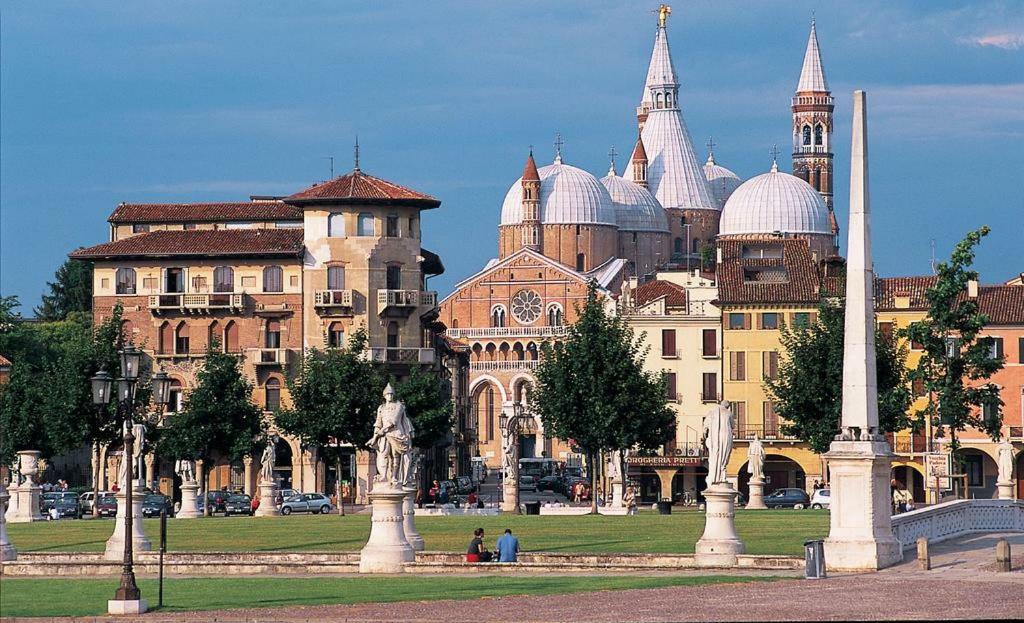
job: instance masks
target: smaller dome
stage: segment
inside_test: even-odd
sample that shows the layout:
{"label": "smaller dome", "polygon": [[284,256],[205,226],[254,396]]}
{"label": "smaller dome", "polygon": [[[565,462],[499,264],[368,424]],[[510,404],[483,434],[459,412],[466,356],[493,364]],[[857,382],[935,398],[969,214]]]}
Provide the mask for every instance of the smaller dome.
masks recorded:
{"label": "smaller dome", "polygon": [[714,159],[713,154],[710,154],[702,169],[707,180],[709,189],[719,209],[723,208],[726,202],[734,191],[742,184],[742,180],[735,173],[728,169],[717,164]]}
{"label": "smaller dome", "polygon": [[[562,163],[559,157],[553,164],[541,167],[538,171],[541,182],[540,195],[540,221],[544,224],[583,224],[616,225],[615,210],[608,192],[595,176],[581,169]],[[502,205],[500,225],[516,225],[522,222],[522,176],[508,190]]]}
{"label": "smaller dome", "polygon": [[757,176],[741,184],[732,194],[724,206],[720,223],[720,235],[788,233],[793,234],[831,234],[829,223],[829,212],[820,194],[805,181],[790,174],[778,171],[777,165],[773,165],[771,172]]}
{"label": "smaller dome", "polygon": [[620,231],[646,231],[665,232],[669,231],[666,212],[654,196],[645,188],[635,183],[618,176],[611,170],[608,175],[600,180],[610,195],[615,209],[616,221]]}

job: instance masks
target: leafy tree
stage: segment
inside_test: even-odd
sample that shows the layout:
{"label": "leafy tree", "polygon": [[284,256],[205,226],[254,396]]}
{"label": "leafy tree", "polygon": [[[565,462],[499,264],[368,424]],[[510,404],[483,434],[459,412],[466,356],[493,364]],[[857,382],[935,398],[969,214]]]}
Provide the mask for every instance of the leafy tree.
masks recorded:
{"label": "leafy tree", "polygon": [[379,366],[365,360],[362,354],[365,349],[366,335],[361,330],[352,335],[346,348],[325,350],[312,349],[306,352],[297,368],[287,380],[292,407],[280,410],[275,415],[275,423],[280,430],[299,439],[304,447],[315,448],[320,455],[340,463],[342,452],[338,442],[347,442],[362,448],[372,435],[375,416],[387,378]]}
{"label": "leafy tree", "polygon": [[[452,430],[454,411],[448,384],[432,372],[422,370],[414,367],[410,375],[396,387],[396,398],[405,403],[407,413],[415,428],[414,446],[422,451],[426,451],[447,440]],[[420,478],[425,481],[428,477],[421,469]]]}
{"label": "leafy tree", "polygon": [[[671,439],[674,434],[675,418],[665,399],[665,381],[663,375],[643,371],[643,361],[646,353],[642,338],[636,338],[622,316],[607,313],[591,282],[585,304],[576,322],[569,326],[565,339],[554,344],[546,343],[542,346],[543,358],[536,372],[536,387],[530,397],[530,409],[539,415],[546,431],[560,438],[569,440],[586,454],[591,468],[592,490],[596,492],[598,458],[601,452],[629,448],[654,449]],[[596,513],[596,495],[592,495],[592,512]]]}
{"label": "leafy tree", "polygon": [[[902,334],[919,345],[923,351],[917,367],[909,373],[910,379],[922,382],[927,395],[927,403],[916,415],[930,420],[935,436],[942,436],[948,430],[951,451],[955,454],[960,446],[957,434],[971,427],[983,430],[995,440],[1000,437],[1002,424],[1001,401],[998,387],[984,381],[1004,366],[1004,358],[991,356],[992,341],[988,338],[979,338],[978,334],[989,321],[988,317],[979,311],[978,301],[966,296],[969,282],[978,280],[978,273],[971,269],[975,255],[975,249],[990,231],[987,226],[970,233],[955,246],[949,262],[938,263],[936,283],[924,293],[929,305],[926,319],[909,324]],[[990,417],[983,417],[987,406]]]}
{"label": "leafy tree", "polygon": [[36,316],[43,321],[51,321],[64,320],[71,312],[88,312],[92,310],[93,262],[67,259],[58,269],[55,274],[55,281],[47,283],[50,293],[43,295],[41,305],[35,309]]}
{"label": "leafy tree", "polygon": [[[208,466],[204,474],[203,490],[208,491],[209,477],[213,467],[212,460],[216,455],[232,462],[254,454],[266,434],[261,410],[252,402],[252,384],[242,373],[240,360],[234,355],[210,349],[197,376],[196,386],[189,394],[182,410],[175,415],[157,442],[158,451],[166,456],[178,459],[201,460]],[[204,504],[204,514],[210,515],[209,504]]]}
{"label": "leafy tree", "polygon": [[[844,346],[844,306],[826,301],[819,306],[817,321],[804,327],[782,326],[781,337],[784,354],[776,379],[765,379],[765,386],[775,403],[775,410],[782,420],[781,431],[806,441],[815,452],[822,453],[828,450],[831,442],[840,429],[842,405],[842,385]],[[917,427],[906,414],[912,400],[907,386],[905,369],[906,349],[898,344],[895,337],[875,331],[877,371],[879,426],[885,433]]]}
{"label": "leafy tree", "polygon": [[702,269],[707,270],[711,270],[715,262],[715,248],[713,244],[704,243],[700,248],[699,255]]}

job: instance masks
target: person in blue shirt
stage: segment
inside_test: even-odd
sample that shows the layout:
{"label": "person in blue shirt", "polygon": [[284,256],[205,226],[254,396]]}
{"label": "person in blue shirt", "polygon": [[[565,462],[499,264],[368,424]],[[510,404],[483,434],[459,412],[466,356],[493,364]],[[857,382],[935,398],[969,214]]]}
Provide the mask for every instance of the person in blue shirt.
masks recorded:
{"label": "person in blue shirt", "polygon": [[511,529],[506,529],[504,535],[498,540],[496,545],[498,556],[498,562],[517,562],[517,555],[519,551],[519,543],[517,538],[512,535]]}

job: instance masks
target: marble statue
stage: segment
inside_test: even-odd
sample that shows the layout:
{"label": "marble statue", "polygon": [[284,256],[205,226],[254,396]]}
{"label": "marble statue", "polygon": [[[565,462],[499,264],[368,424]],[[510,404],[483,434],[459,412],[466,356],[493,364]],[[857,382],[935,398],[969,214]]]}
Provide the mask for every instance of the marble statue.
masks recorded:
{"label": "marble statue", "polygon": [[194,461],[180,459],[175,462],[175,472],[183,483],[195,482],[195,472]]}
{"label": "marble statue", "polygon": [[1015,448],[1009,441],[1005,440],[998,445],[998,459],[997,463],[998,471],[998,475],[997,482],[1012,482],[1012,472]]}
{"label": "marble statue", "polygon": [[751,480],[763,480],[763,467],[765,459],[765,451],[762,443],[756,434],[749,444],[747,457],[748,457],[747,471],[751,476]]}
{"label": "marble statue", "polygon": [[606,477],[610,480],[615,481],[621,479],[621,467],[622,457],[620,451],[616,450],[609,455],[606,467]]}
{"label": "marble statue", "polygon": [[733,434],[733,413],[730,401],[723,400],[720,404],[712,408],[705,417],[703,430],[705,437],[705,442],[708,452],[708,470],[707,481],[709,485],[727,482],[726,473],[726,467],[732,450]]}
{"label": "marble statue", "polygon": [[513,483],[517,480],[518,466],[517,438],[519,431],[510,424],[504,431],[504,443],[502,457],[503,480]]}
{"label": "marble statue", "polygon": [[[143,471],[143,450],[145,443],[145,426],[139,422],[133,425],[133,435],[135,438],[133,445],[132,459],[134,474],[137,478],[141,478]],[[139,486],[142,486],[140,481]]]}
{"label": "marble statue", "polygon": [[278,440],[278,436],[271,436],[262,454],[261,461],[261,482],[274,482],[274,469],[276,462],[276,444]]}
{"label": "marble statue", "polygon": [[412,452],[413,426],[406,412],[404,403],[396,399],[394,390],[389,382],[383,392],[385,401],[378,409],[371,439],[367,442],[367,446],[375,450],[377,474],[374,478],[374,482],[386,482],[396,487],[403,486],[411,482],[413,465]]}

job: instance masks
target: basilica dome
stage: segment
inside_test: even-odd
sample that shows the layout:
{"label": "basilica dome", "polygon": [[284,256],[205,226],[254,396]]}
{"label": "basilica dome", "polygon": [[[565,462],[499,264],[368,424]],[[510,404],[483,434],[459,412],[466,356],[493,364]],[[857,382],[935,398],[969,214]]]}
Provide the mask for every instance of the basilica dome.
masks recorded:
{"label": "basilica dome", "polygon": [[666,212],[654,196],[645,188],[635,183],[615,175],[614,171],[610,171],[608,175],[600,180],[610,195],[615,211],[617,224],[620,231],[644,231],[665,232],[669,231]]}
{"label": "basilica dome", "polygon": [[[608,191],[595,176],[581,169],[563,163],[557,158],[555,163],[537,169],[541,180],[540,199],[540,219],[542,224],[581,224],[616,225],[616,211]],[[519,225],[522,221],[522,178],[520,177],[509,189],[503,202],[501,214],[501,225]]]}
{"label": "basilica dome", "polygon": [[732,171],[716,163],[712,154],[708,158],[703,167],[703,171],[713,198],[721,210],[733,192],[742,184],[742,180]]}
{"label": "basilica dome", "polygon": [[829,212],[820,194],[806,182],[790,174],[778,171],[778,166],[774,164],[770,172],[755,177],[741,184],[732,194],[725,204],[720,221],[720,235],[769,234],[776,232],[794,234],[831,234],[829,223]]}

